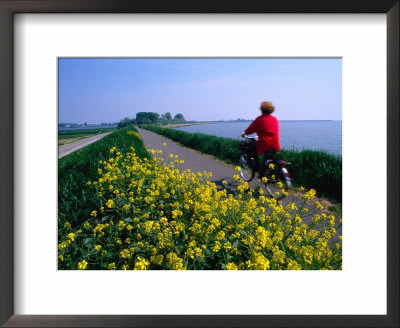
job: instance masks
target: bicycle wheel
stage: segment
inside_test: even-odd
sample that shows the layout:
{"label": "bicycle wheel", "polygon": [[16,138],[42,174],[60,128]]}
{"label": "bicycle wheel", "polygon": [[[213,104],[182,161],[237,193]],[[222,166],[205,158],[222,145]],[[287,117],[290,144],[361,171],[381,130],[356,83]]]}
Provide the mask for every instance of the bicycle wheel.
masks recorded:
{"label": "bicycle wheel", "polygon": [[274,169],[269,169],[267,175],[267,181],[265,185],[265,188],[268,194],[273,198],[279,200],[288,195],[287,191],[291,186],[290,177],[288,172],[286,168],[282,167],[278,164],[274,163],[275,167]]}
{"label": "bicycle wheel", "polygon": [[251,181],[254,177],[255,176],[253,159],[247,154],[243,152],[240,156],[239,161],[239,165],[240,169],[239,174],[242,179],[247,182]]}

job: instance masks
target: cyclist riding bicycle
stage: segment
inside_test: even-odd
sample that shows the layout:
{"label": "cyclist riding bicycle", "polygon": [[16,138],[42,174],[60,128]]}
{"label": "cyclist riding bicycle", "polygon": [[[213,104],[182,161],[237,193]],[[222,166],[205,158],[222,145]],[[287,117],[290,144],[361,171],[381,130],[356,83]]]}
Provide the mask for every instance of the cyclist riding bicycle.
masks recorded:
{"label": "cyclist riding bicycle", "polygon": [[248,151],[249,155],[254,158],[257,172],[262,175],[265,167],[263,164],[260,168],[258,155],[264,155],[263,163],[266,163],[266,161],[273,158],[280,149],[279,134],[279,121],[271,114],[275,109],[274,105],[269,100],[261,103],[260,109],[263,115],[258,116],[242,134],[242,137],[255,133],[257,134],[258,140],[250,145]]}

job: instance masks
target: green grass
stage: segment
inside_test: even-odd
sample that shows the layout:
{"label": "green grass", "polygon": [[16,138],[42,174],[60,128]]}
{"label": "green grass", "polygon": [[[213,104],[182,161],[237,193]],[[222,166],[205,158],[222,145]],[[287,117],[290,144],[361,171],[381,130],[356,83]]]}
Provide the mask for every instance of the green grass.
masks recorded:
{"label": "green grass", "polygon": [[150,158],[144,147],[142,140],[134,136],[125,133],[130,130],[137,131],[131,126],[119,130],[113,132],[100,140],[69,155],[59,159],[58,166],[58,199],[59,223],[67,220],[74,226],[79,225],[89,218],[90,213],[94,208],[98,208],[98,197],[93,188],[89,188],[86,181],[92,181],[98,178],[97,168],[99,167],[99,160],[107,160],[110,156],[109,150],[114,146],[122,153],[128,151],[132,145],[135,149],[136,154],[142,158]]}
{"label": "green grass", "polygon": [[107,132],[114,131],[115,131],[115,128],[100,128],[98,129],[93,129],[71,130],[66,130],[58,131],[58,146],[59,146],[80,140],[91,136]]}
{"label": "green grass", "polygon": [[[334,155],[321,151],[305,150],[299,151],[282,149],[278,155],[279,158],[292,163],[288,168],[295,186],[302,186],[308,189],[312,188],[316,189],[319,196],[330,198],[340,203],[342,199],[342,157]],[[199,133],[188,133],[183,131],[152,126],[142,126],[146,129],[162,135],[173,140],[178,142],[187,147],[195,149],[203,153],[212,155],[228,163],[237,165],[240,153],[239,148],[239,141],[231,139],[207,135]]]}
{"label": "green grass", "polygon": [[314,188],[320,196],[332,198],[336,201],[341,202],[342,200],[342,160],[341,156],[337,156],[323,151],[305,150],[299,151],[282,149],[279,154],[279,157],[292,163],[288,168],[288,169],[291,174],[293,182],[298,186],[302,186],[306,188]]}

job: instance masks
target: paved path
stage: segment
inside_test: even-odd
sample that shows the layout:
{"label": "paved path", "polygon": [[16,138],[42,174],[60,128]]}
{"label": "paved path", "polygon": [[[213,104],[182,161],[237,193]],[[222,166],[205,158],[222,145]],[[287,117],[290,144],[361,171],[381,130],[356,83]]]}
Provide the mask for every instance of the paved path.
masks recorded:
{"label": "paved path", "polygon": [[59,159],[73,152],[90,144],[97,141],[110,133],[111,132],[106,132],[108,133],[104,133],[93,136],[79,140],[75,142],[64,145],[58,147],[58,157]]}

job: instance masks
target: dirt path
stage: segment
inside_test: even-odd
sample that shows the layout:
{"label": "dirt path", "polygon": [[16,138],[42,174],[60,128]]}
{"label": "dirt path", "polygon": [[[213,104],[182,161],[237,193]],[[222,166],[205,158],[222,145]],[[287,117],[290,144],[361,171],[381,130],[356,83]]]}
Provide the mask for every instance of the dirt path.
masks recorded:
{"label": "dirt path", "polygon": [[73,152],[90,144],[97,141],[110,133],[111,132],[106,132],[108,133],[104,133],[93,136],[83,139],[77,141],[69,144],[63,145],[58,147],[58,157],[59,159]]}
{"label": "dirt path", "polygon": [[[155,133],[142,129],[136,127],[141,135],[146,148],[147,149],[163,150],[167,157],[171,154],[179,156],[179,159],[184,160],[182,167],[184,169],[191,169],[192,172],[204,172],[202,171],[212,172],[212,178],[209,179],[216,184],[218,188],[223,188],[222,181],[225,180],[228,182],[227,188],[233,191],[235,183],[233,177],[235,174],[235,166],[227,164],[208,155],[202,154],[200,152],[184,147],[173,141]],[[288,203],[293,202],[298,206],[302,203],[302,193],[293,189],[282,201],[283,206],[286,206]],[[312,204],[308,204],[306,207],[310,208],[310,215],[303,218],[303,223],[310,224],[314,214],[323,212],[315,209]],[[249,187],[253,188],[259,183],[259,179],[254,179],[249,183]],[[326,208],[331,204],[327,201],[319,200]],[[338,230],[338,235],[342,233],[341,226]],[[165,148],[163,142],[167,144]]]}

